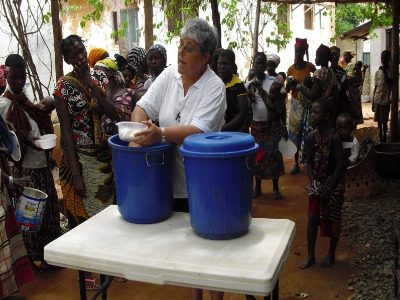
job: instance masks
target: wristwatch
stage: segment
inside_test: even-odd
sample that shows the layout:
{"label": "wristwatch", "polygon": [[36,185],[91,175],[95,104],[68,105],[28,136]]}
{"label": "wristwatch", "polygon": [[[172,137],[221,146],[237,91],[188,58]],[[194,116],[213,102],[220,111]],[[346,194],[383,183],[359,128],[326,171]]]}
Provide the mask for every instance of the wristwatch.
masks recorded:
{"label": "wristwatch", "polygon": [[160,127],[161,129],[161,143],[166,143],[166,136],[164,127]]}

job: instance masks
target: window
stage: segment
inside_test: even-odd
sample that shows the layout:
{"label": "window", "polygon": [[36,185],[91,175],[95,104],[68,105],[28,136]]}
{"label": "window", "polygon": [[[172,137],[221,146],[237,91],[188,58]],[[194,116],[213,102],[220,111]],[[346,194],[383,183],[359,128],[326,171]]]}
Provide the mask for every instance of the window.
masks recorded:
{"label": "window", "polygon": [[364,65],[370,65],[370,53],[368,52],[364,52],[363,54],[363,58],[362,60]]}
{"label": "window", "polygon": [[128,25],[125,31],[124,42],[127,49],[131,49],[134,45],[135,46],[138,41],[138,10],[139,9],[136,8],[132,9],[125,9],[120,11],[120,27],[122,28],[125,21],[127,21]]}
{"label": "window", "polygon": [[309,4],[305,4],[304,7],[304,28],[306,29],[313,30],[314,28],[314,6]]}
{"label": "window", "polygon": [[289,5],[285,4],[282,4],[277,7],[277,18],[276,23],[278,31],[278,34],[283,35],[287,32],[290,27],[290,13],[291,9],[290,8],[290,3]]}

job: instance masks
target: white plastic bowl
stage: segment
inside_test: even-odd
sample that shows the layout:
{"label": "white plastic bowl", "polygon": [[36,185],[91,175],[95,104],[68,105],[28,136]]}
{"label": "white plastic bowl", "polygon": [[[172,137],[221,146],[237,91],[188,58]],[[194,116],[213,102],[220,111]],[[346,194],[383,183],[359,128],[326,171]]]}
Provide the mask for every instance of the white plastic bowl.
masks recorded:
{"label": "white plastic bowl", "polygon": [[134,135],[138,132],[139,132],[143,131],[147,129],[147,126],[144,124],[136,122],[119,122],[115,124],[118,126],[119,139],[130,142],[141,139],[141,135],[136,137]]}
{"label": "white plastic bowl", "polygon": [[56,140],[57,136],[54,134],[49,134],[41,136],[37,141],[36,141],[39,146],[43,149],[50,149],[55,147],[56,145]]}

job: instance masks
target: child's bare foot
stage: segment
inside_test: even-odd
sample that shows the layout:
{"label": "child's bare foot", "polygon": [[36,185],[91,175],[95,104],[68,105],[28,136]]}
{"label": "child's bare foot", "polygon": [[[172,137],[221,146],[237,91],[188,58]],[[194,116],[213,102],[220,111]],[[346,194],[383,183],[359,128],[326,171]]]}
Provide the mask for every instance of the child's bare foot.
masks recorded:
{"label": "child's bare foot", "polygon": [[325,268],[329,268],[333,266],[335,262],[335,258],[334,255],[330,254],[328,254],[323,261],[321,265],[321,266]]}
{"label": "child's bare foot", "polygon": [[302,262],[299,266],[299,268],[304,269],[308,268],[309,267],[315,263],[315,257],[308,257],[307,259]]}

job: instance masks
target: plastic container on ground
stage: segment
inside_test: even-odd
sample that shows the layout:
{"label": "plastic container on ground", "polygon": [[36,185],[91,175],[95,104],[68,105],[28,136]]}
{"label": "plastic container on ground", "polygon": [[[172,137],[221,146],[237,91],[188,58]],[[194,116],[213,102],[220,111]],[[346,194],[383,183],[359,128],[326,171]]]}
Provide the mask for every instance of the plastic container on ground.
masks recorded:
{"label": "plastic container on ground", "polygon": [[136,137],[134,135],[138,132],[139,132],[143,131],[147,129],[147,125],[137,122],[131,122],[126,121],[122,122],[115,123],[118,127],[118,133],[121,140],[130,142],[141,139],[141,135]]}
{"label": "plastic container on ground", "polygon": [[251,223],[253,178],[254,159],[258,150],[258,146],[251,135],[243,133],[231,132],[213,132],[193,135],[186,138],[180,150],[184,157],[187,187],[188,191],[190,218],[191,224],[196,234],[207,239],[230,239],[238,237],[246,233]]}
{"label": "plastic container on ground", "polygon": [[125,220],[133,223],[146,224],[159,222],[165,220],[170,216],[172,209],[172,163],[173,145],[168,143],[157,143],[151,146],[145,147],[128,147],[128,142],[121,140],[118,134],[109,138],[108,143],[112,149],[113,165],[117,202],[119,211]]}
{"label": "plastic container on ground", "polygon": [[400,143],[383,143],[381,144],[376,144],[373,146],[374,154],[374,169],[381,177],[394,178],[400,177]]}
{"label": "plastic container on ground", "polygon": [[17,220],[21,227],[21,230],[24,231],[34,232],[39,230],[43,215],[47,199],[47,194],[39,190],[27,187],[25,187],[22,193],[16,202],[16,216]]}
{"label": "plastic container on ground", "polygon": [[279,143],[278,149],[287,159],[291,159],[294,155],[296,153],[297,149],[296,145],[289,139],[285,140],[286,139],[282,137]]}

